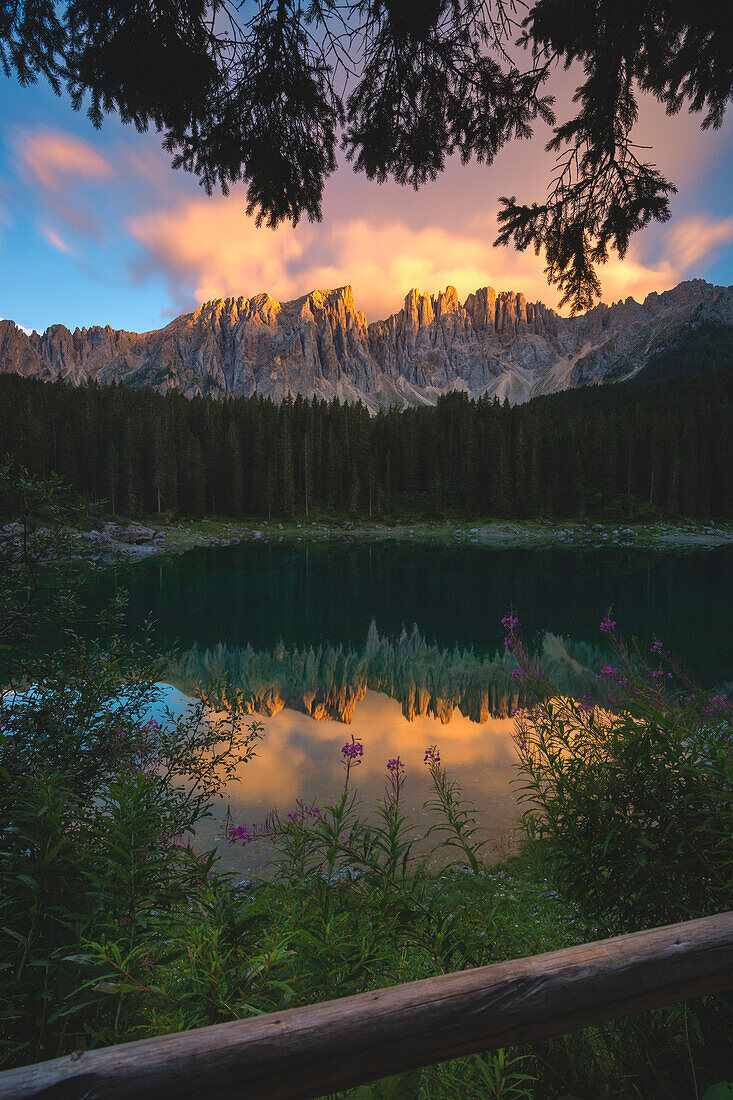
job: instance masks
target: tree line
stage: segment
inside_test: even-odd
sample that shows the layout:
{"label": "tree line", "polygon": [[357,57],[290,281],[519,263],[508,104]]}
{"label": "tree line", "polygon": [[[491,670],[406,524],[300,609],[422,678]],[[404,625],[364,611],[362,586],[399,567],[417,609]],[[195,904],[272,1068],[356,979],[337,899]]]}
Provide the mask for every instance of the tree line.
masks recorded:
{"label": "tree line", "polygon": [[446,394],[434,407],[390,408],[372,416],[363,404],[289,397],[280,404],[258,397],[219,400],[88,383],[45,382],[0,374],[0,455],[8,453],[40,477],[58,472],[89,500],[104,501],[107,512],[133,516],[154,513],[275,517],[333,514],[386,520],[404,516],[435,518],[487,516],[521,519],[558,516],[635,517],[651,513],[722,519],[733,518],[733,434],[731,430],[732,370],[724,370],[703,378],[625,383],[567,391],[514,406],[488,398],[472,400],[462,393]]}

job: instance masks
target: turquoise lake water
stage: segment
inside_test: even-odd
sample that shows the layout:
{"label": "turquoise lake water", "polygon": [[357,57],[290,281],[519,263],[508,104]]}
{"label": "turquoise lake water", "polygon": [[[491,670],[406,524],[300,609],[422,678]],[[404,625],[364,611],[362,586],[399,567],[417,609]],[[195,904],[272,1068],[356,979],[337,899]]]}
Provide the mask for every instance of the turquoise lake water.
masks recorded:
{"label": "turquoise lake water", "polygon": [[120,584],[129,591],[131,624],[152,613],[161,639],[177,638],[184,648],[222,645],[268,650],[282,642],[285,646],[341,645],[360,650],[374,621],[380,637],[396,638],[415,627],[426,641],[450,649],[457,645],[488,654],[500,647],[503,631],[499,619],[513,605],[530,642],[549,632],[593,647],[603,641],[597,627],[604,612],[611,606],[620,631],[646,642],[655,634],[708,681],[733,677],[733,548],[683,553],[643,553],[621,550],[454,549],[379,546],[318,549],[245,544],[237,547],[199,549],[171,559],[152,559],[110,572],[98,583],[95,601],[105,598]]}

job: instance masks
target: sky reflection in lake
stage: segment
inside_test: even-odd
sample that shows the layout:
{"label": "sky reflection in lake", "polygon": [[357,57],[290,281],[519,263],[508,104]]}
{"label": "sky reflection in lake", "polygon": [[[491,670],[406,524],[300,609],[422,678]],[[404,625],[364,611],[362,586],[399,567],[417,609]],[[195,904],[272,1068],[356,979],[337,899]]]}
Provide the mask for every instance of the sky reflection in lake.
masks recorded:
{"label": "sky reflection in lake", "polygon": [[[260,823],[275,805],[283,815],[295,807],[296,798],[305,798],[321,806],[338,797],[344,782],[341,748],[354,735],[361,738],[365,751],[360,765],[352,771],[350,783],[357,788],[367,811],[384,793],[387,759],[399,755],[405,764],[407,780],[403,795],[404,809],[422,837],[432,819],[422,809],[430,791],[428,774],[423,762],[425,747],[438,743],[443,763],[479,809],[489,854],[504,850],[518,814],[516,795],[510,781],[515,777],[512,720],[490,718],[482,723],[474,722],[455,711],[447,724],[427,715],[407,720],[396,700],[369,690],[356,706],[352,723],[347,726],[335,720],[317,721],[309,716],[285,708],[274,716],[262,717],[266,732],[256,758],[241,768],[241,782],[229,785],[226,802],[217,803],[215,817],[200,828],[197,839],[204,848],[216,841],[226,868],[259,873],[273,853],[272,846],[260,840],[244,849],[218,840],[228,804],[235,824]],[[424,853],[424,843],[417,848]]]}

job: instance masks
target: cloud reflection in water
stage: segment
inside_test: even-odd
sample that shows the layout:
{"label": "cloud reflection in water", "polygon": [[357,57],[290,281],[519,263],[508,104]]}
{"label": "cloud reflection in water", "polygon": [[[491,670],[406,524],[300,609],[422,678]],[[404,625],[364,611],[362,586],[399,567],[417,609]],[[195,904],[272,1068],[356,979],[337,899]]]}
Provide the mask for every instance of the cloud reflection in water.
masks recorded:
{"label": "cloud reflection in water", "polygon": [[[298,798],[323,804],[336,797],[344,780],[340,749],[345,739],[344,723],[364,743],[364,761],[353,775],[367,808],[384,790],[386,760],[399,754],[409,774],[403,802],[409,817],[425,831],[423,804],[428,795],[428,777],[422,761],[426,745],[437,743],[446,766],[481,812],[486,832],[495,843],[506,838],[520,814],[512,781],[516,776],[511,711],[522,702],[520,687],[511,675],[516,661],[508,651],[487,656],[457,647],[451,649],[426,643],[416,628],[394,640],[380,637],[373,623],[362,651],[326,646],[303,648],[278,646],[269,652],[221,645],[201,652],[195,648],[182,656],[171,671],[173,682],[191,694],[209,693],[215,706],[236,703],[244,713],[264,722],[265,736],[257,758],[242,770],[241,781],[226,792],[234,822],[248,825],[261,821],[275,805],[282,813],[292,809]],[[586,646],[577,646],[548,633],[541,644],[543,662],[558,689],[578,694],[594,691],[598,654]],[[273,851],[261,841],[245,850],[219,844],[225,865],[241,870],[261,870]],[[206,845],[215,841],[226,812],[227,801],[216,806],[215,817],[200,830],[199,840]]]}

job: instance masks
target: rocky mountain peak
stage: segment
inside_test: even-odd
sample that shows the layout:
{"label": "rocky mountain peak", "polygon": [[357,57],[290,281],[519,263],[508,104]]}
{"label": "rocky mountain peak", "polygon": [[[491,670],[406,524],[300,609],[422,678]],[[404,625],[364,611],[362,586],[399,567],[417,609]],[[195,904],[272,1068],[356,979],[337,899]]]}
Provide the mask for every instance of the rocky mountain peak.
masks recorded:
{"label": "rocky mountain peak", "polygon": [[440,318],[448,314],[456,313],[460,313],[462,309],[456,288],[449,285],[446,289],[438,294],[437,298],[433,298],[432,300],[436,318]]}
{"label": "rocky mountain peak", "polygon": [[469,295],[464,303],[464,307],[471,318],[474,329],[478,334],[486,331],[495,329],[496,321],[496,292],[493,287],[486,286]]}
{"label": "rocky mountain peak", "polygon": [[134,386],[219,396],[260,394],[280,401],[288,393],[365,402],[372,409],[393,403],[430,403],[454,388],[517,402],[539,393],[627,375],[640,368],[652,352],[703,317],[733,323],[733,288],[716,287],[696,278],[661,294],[650,293],[641,304],[632,299],[597,307],[574,319],[563,318],[541,302],[529,302],[521,291],[498,291],[487,285],[472,292],[461,304],[456,288],[450,285],[433,296],[414,287],[405,297],[402,310],[370,325],[356,304],[352,286],[314,290],[290,302],[279,302],[268,293],[211,300],[159,330],[141,334],[97,326],[72,331],[56,324],[42,334],[27,334],[10,321],[0,321],[0,369],[47,379],[63,377],[75,383],[90,377]]}
{"label": "rocky mountain peak", "polygon": [[406,296],[404,302],[404,318],[407,325],[414,329],[430,325],[435,321],[434,299],[428,294],[422,292],[414,287]]}

